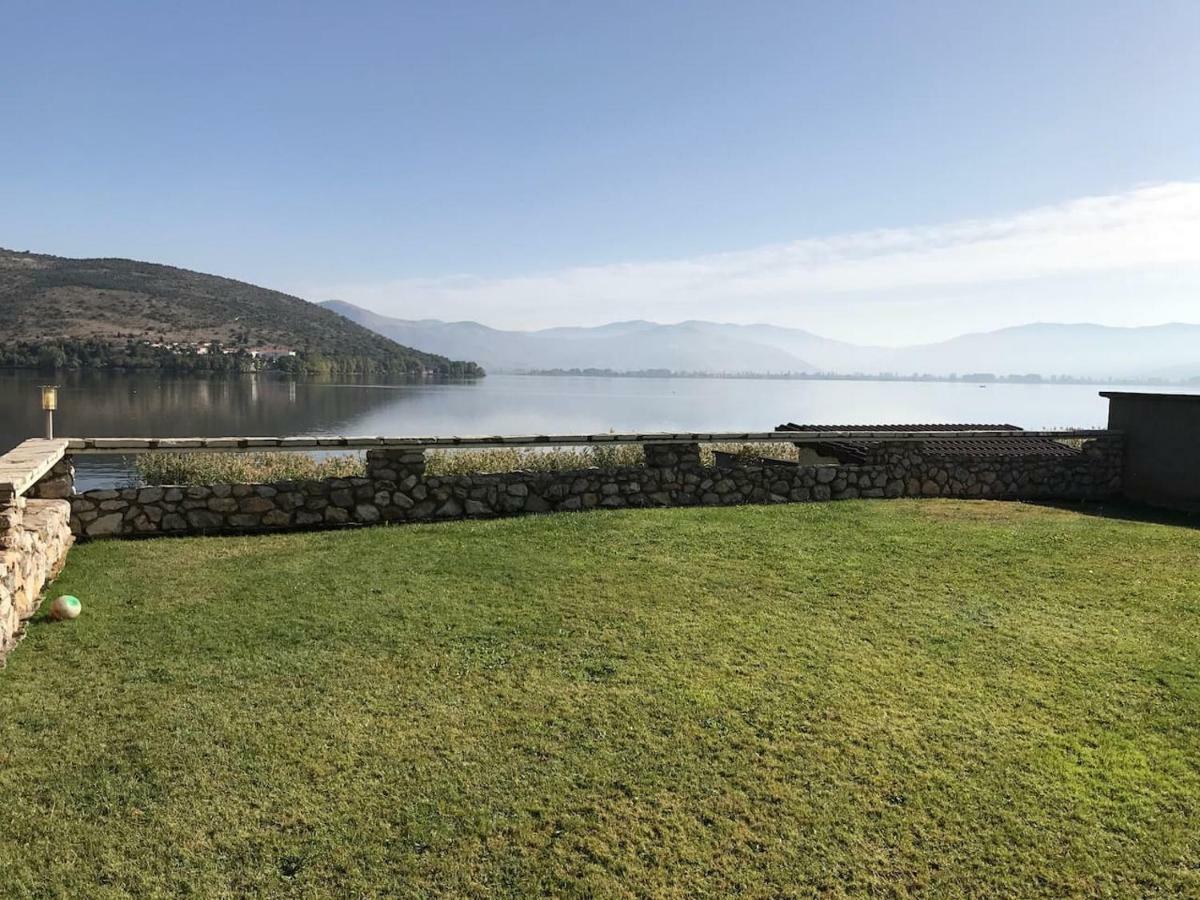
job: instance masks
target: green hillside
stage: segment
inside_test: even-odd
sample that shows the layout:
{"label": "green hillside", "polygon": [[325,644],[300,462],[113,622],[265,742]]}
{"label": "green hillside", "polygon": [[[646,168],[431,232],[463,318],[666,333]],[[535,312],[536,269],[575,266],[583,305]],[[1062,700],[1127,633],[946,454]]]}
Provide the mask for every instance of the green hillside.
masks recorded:
{"label": "green hillside", "polygon": [[484,374],[478,366],[406,347],[300,298],[235,280],[157,264],[124,259],[74,259],[0,249],[0,310],[6,326],[0,334],[0,366],[122,367],[221,370],[265,365],[251,358],[251,349],[284,348],[297,353],[265,364],[273,367],[310,371],[352,371],[473,376]]}

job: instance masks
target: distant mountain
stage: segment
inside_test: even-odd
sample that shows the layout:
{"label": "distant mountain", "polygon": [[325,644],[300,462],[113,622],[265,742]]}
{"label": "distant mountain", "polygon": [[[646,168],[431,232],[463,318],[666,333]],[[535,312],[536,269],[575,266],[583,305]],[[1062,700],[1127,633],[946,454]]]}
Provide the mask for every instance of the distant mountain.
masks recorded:
{"label": "distant mountain", "polygon": [[[455,363],[445,357],[403,346],[330,311],[296,297],[235,280],[158,264],[122,259],[73,259],[0,249],[0,362],[22,365],[25,355],[78,365],[131,361],[135,365],[171,356],[158,345],[194,346],[216,340],[227,349],[270,347],[296,350],[300,359],[333,369],[479,374],[473,363]],[[196,355],[177,350],[173,355],[196,362]]]}
{"label": "distant mountain", "polygon": [[680,372],[733,373],[825,372],[843,374],[917,373],[940,375],[976,373],[1060,375],[1095,378],[1156,378],[1179,380],[1200,377],[1200,325],[1174,324],[1140,328],[1121,328],[1087,324],[1032,324],[957,337],[943,342],[896,348],[860,345],[828,339],[804,330],[765,325],[740,325],[695,321],[666,325],[643,321],[618,322],[596,327],[561,327],[528,332],[493,329],[478,323],[392,319],[341,301],[326,301],[323,306],[392,339],[448,355],[476,359],[491,370],[598,368],[625,371],[664,369]]}
{"label": "distant mountain", "polygon": [[404,320],[385,317],[342,301],[327,301],[321,305],[383,335],[403,343],[415,342],[437,353],[451,352],[487,362],[482,364],[490,370],[519,370],[589,367],[628,371],[656,368],[677,371],[736,371],[781,372],[811,370],[812,364],[787,351],[741,337],[712,330],[707,323],[658,324],[641,321],[615,323],[594,328],[555,328],[532,332],[498,330],[472,322],[444,322],[437,320]]}
{"label": "distant mountain", "polygon": [[1127,328],[1085,324],[1036,323],[988,332],[968,334],[943,342],[905,348],[895,354],[897,371],[908,371],[919,365],[935,366],[937,371],[1062,374],[1096,377],[1142,377],[1184,379],[1200,376],[1200,325],[1176,323],[1145,327]]}

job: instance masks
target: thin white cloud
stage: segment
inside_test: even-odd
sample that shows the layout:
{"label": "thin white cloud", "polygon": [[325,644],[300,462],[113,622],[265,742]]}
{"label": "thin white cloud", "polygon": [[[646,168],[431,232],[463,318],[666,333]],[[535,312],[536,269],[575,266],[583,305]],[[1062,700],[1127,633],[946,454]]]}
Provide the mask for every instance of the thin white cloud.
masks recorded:
{"label": "thin white cloud", "polygon": [[[325,285],[304,291],[313,298],[336,297],[391,315],[407,318],[477,319],[499,327],[529,328],[563,324],[596,324],[629,317],[661,321],[700,318],[813,327],[824,321],[830,330],[845,333],[851,317],[867,307],[889,333],[887,299],[894,296],[906,319],[914,315],[914,298],[926,293],[944,316],[947,296],[958,297],[959,320],[984,324],[999,322],[995,286],[1011,283],[1009,308],[1044,310],[1043,321],[1080,309],[1083,298],[1044,296],[1044,285],[1082,279],[1092,284],[1108,275],[1125,293],[1106,298],[1100,289],[1095,304],[1118,304],[1142,271],[1161,280],[1163,272],[1200,271],[1200,181],[1156,184],[1113,195],[1089,197],[996,219],[963,221],[938,226],[870,231],[678,260],[577,267],[502,279],[471,276],[402,279],[384,283]],[[1196,318],[1200,318],[1200,275],[1164,299],[1163,314],[1180,310],[1181,296],[1195,297]],[[1096,321],[1106,317],[1106,309],[1097,309]]]}

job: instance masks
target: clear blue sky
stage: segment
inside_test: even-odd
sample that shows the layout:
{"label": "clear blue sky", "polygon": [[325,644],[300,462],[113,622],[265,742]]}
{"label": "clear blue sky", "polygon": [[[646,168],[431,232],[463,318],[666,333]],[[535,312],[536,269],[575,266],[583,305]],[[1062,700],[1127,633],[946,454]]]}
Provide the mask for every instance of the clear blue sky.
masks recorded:
{"label": "clear blue sky", "polygon": [[[5,35],[0,60],[0,246],[76,256],[112,255],[164,261],[306,293],[369,284],[387,308],[386,284],[458,274],[493,280],[563,269],[694,257],[809,239],[1004,217],[1093,195],[1118,195],[1145,184],[1200,179],[1200,2],[727,2],[229,3],[99,2],[46,4],[0,0]],[[571,318],[569,309],[516,315],[495,308],[500,323],[549,324]],[[421,300],[408,284],[390,312],[414,315]]]}

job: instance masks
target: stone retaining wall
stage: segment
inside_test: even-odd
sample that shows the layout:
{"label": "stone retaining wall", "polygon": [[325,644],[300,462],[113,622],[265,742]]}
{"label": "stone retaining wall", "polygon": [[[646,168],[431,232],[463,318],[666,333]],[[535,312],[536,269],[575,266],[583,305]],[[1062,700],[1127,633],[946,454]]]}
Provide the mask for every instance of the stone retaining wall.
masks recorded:
{"label": "stone retaining wall", "polygon": [[74,540],[70,526],[70,505],[66,500],[28,499],[18,496],[7,501],[0,509],[0,662],[21,636],[24,622],[36,611],[44,586],[57,575]]}
{"label": "stone retaining wall", "polygon": [[[315,481],[92,490],[72,497],[72,531],[86,537],[264,531],[377,523],[423,521],[593,509],[819,501],[867,497],[935,496],[1010,499],[1104,500],[1120,493],[1121,437],[1114,435],[1088,440],[1075,456],[953,456],[926,454],[920,443],[881,443],[866,465],[801,465],[740,460],[718,467],[702,467],[697,444],[646,444],[645,466],[585,470],[442,476],[426,476],[424,451],[417,449],[381,449],[368,451],[366,477]],[[49,475],[60,491],[65,468]]]}
{"label": "stone retaining wall", "polygon": [[892,478],[903,481],[903,490],[896,496],[949,497],[1016,499],[1103,500],[1118,497],[1122,492],[1123,438],[1116,434],[1084,441],[1079,453],[1073,456],[1036,456],[953,454],[926,454],[920,444],[881,444],[868,456],[868,462],[883,466]]}

